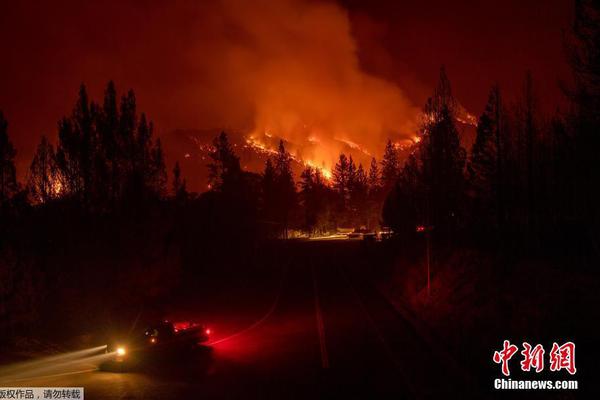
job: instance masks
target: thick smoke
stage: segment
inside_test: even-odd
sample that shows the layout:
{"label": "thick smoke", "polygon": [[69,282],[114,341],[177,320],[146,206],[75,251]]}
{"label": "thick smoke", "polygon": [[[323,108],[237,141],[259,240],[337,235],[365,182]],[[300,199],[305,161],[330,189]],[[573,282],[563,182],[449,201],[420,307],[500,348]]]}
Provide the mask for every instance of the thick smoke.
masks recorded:
{"label": "thick smoke", "polygon": [[[58,118],[70,112],[80,83],[85,81],[93,98],[99,99],[108,79],[115,80],[119,91],[135,88],[140,110],[148,112],[163,138],[175,129],[222,129],[259,134],[266,132],[286,138],[304,152],[301,156],[330,165],[343,146],[339,139],[358,143],[374,155],[379,155],[387,138],[397,139],[411,136],[417,112],[396,85],[363,72],[347,12],[337,3],[308,0],[238,0],[159,2],[124,1],[111,3],[70,1],[41,3],[12,2],[0,19],[2,37],[20,37],[21,46],[4,45],[8,52],[2,67],[4,77],[12,77],[5,85],[10,98],[0,95],[22,158],[20,170],[25,170],[41,133],[53,134]],[[183,156],[168,154],[170,161]],[[35,110],[36,118],[32,119],[27,113]],[[313,145],[304,146],[311,137]],[[25,69],[30,73],[16,73]]]}
{"label": "thick smoke", "polygon": [[238,83],[253,106],[255,132],[259,134],[266,132],[283,137],[297,144],[316,139],[321,144],[304,151],[315,152],[304,156],[329,165],[337,156],[342,147],[340,139],[359,144],[372,154],[379,154],[388,138],[408,137],[414,135],[416,111],[397,86],[362,71],[360,66],[348,16],[344,10],[332,3],[316,3],[311,1],[291,0],[274,2],[265,0],[256,2],[228,1],[223,4],[227,21],[240,33],[227,44],[229,76],[241,78]]}

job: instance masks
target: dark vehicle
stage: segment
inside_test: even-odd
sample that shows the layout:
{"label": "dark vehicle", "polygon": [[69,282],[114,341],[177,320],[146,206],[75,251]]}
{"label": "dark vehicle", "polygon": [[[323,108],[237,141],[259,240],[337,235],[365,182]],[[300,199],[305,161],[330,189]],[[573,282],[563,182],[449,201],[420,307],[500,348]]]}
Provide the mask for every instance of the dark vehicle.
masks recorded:
{"label": "dark vehicle", "polygon": [[204,326],[191,322],[178,322],[162,321],[146,328],[142,334],[132,339],[120,342],[107,348],[107,352],[115,357],[99,366],[103,370],[122,372],[128,370],[144,362],[187,354],[191,351],[198,349],[209,340],[210,330]]}

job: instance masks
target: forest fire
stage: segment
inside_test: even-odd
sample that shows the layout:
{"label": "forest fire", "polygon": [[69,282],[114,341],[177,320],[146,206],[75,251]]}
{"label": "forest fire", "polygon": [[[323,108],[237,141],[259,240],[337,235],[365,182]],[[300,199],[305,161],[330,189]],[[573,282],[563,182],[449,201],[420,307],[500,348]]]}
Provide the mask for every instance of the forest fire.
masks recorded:
{"label": "forest fire", "polygon": [[3,1],[0,22],[2,49],[0,111],[0,398],[94,399],[267,398],[501,398],[596,398],[594,351],[599,316],[600,253],[600,0],[574,0],[477,2],[366,0],[65,1]]}
{"label": "forest fire", "polygon": [[[296,154],[290,154],[291,159],[295,162],[305,167],[310,167],[314,169],[319,170],[321,174],[327,181],[331,180],[333,176],[330,168],[326,167],[324,161],[319,162],[311,159],[307,159],[300,157]],[[245,145],[258,153],[271,157],[277,155],[278,153],[277,149],[268,145],[255,137],[254,135],[250,135],[245,140]],[[274,137],[265,131],[264,137],[271,138]]]}

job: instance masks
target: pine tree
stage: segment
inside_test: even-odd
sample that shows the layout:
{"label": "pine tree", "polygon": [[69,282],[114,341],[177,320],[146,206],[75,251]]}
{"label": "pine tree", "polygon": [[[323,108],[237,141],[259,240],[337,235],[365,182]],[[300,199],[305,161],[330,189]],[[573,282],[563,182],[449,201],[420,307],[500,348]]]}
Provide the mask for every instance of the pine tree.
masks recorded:
{"label": "pine tree", "polygon": [[42,204],[47,202],[60,195],[61,185],[57,175],[57,170],[55,162],[55,153],[52,144],[48,142],[47,137],[43,136],[31,163],[27,187],[34,203]]}
{"label": "pine tree", "polygon": [[381,182],[378,164],[375,158],[372,158],[371,160],[368,177],[368,181],[369,193],[373,193],[378,192],[381,186]]}
{"label": "pine tree", "polygon": [[79,139],[78,147],[75,155],[78,159],[81,188],[80,193],[84,206],[87,207],[92,200],[93,176],[94,142],[95,140],[93,107],[89,100],[86,87],[83,84],[80,86],[79,97],[72,115],[74,130],[74,135]]}
{"label": "pine tree", "polygon": [[304,228],[310,234],[317,232],[325,232],[331,227],[329,211],[329,207],[331,199],[331,193],[323,178],[319,169],[310,167],[306,167],[301,174],[300,189],[300,197],[304,211]]}
{"label": "pine tree", "polygon": [[526,163],[525,168],[527,180],[526,184],[527,200],[527,211],[529,227],[533,228],[536,210],[534,209],[535,205],[534,170],[534,148],[537,137],[537,124],[535,120],[535,113],[536,101],[533,89],[533,80],[530,72],[527,72],[525,79],[522,102],[523,112],[523,119],[524,136],[526,147],[526,153],[525,157]]}
{"label": "pine tree", "polygon": [[393,187],[398,177],[400,170],[400,164],[397,151],[393,144],[392,144],[391,140],[388,140],[381,163],[381,178],[384,190],[389,191]]}
{"label": "pine tree", "polygon": [[262,211],[267,221],[275,221],[276,210],[278,206],[277,201],[276,182],[275,169],[270,158],[268,158],[265,164],[265,168],[262,177]]}
{"label": "pine tree", "polygon": [[186,180],[181,177],[181,171],[180,166],[177,160],[173,169],[173,180],[172,184],[173,188],[173,196],[176,200],[180,201],[185,200],[188,196],[186,185]]}
{"label": "pine tree", "polygon": [[152,179],[149,187],[156,196],[160,198],[165,195],[167,186],[167,175],[163,151],[160,139],[157,139],[150,155],[150,167]]}
{"label": "pine tree", "polygon": [[278,209],[279,220],[282,224],[286,238],[287,236],[287,231],[289,226],[291,215],[296,203],[296,193],[291,164],[292,158],[285,148],[283,141],[281,140],[279,144],[278,151],[275,160],[275,183],[279,206]]}
{"label": "pine tree", "polygon": [[81,85],[78,98],[71,115],[60,120],[58,126],[58,141],[56,149],[56,165],[61,184],[61,196],[75,200],[88,211],[107,211],[118,207],[120,201],[124,201],[133,206],[139,205],[153,195],[164,196],[166,189],[167,176],[162,148],[159,142],[152,139],[153,125],[143,112],[138,120],[135,93],[131,90],[121,98],[120,104],[117,108],[117,94],[113,83],[109,82],[105,90],[102,107],[89,100],[85,86]]}
{"label": "pine tree", "polygon": [[126,96],[121,96],[119,125],[117,139],[119,152],[118,159],[121,164],[120,169],[126,179],[130,179],[136,158],[135,151],[135,134],[138,122],[137,117],[137,107],[135,94],[133,90],[129,90]]}
{"label": "pine tree", "polygon": [[453,230],[460,222],[465,187],[463,171],[466,157],[466,151],[461,147],[457,129],[454,122],[455,102],[451,92],[449,81],[442,67],[440,74],[440,79],[432,97],[428,101],[425,107],[424,113],[427,117],[422,127],[422,139],[418,147],[420,171],[419,175],[426,191],[425,201],[428,210],[426,214],[427,224],[437,225],[440,230]]}
{"label": "pine tree", "polygon": [[3,211],[17,191],[18,187],[16,176],[16,170],[14,162],[16,151],[8,136],[8,123],[4,117],[2,111],[0,111],[0,213],[3,213]]}
{"label": "pine tree", "polygon": [[210,154],[212,161],[209,165],[209,189],[217,191],[224,191],[231,187],[235,186],[240,177],[241,173],[239,158],[236,156],[225,132],[221,132],[221,134],[213,140],[213,148]]}
{"label": "pine tree", "polygon": [[370,228],[377,226],[379,222],[381,214],[382,196],[382,187],[380,174],[377,160],[372,157],[367,180],[368,184],[367,209],[367,226]]}
{"label": "pine tree", "polygon": [[474,220],[487,226],[499,222],[501,201],[500,196],[500,174],[501,158],[499,145],[501,141],[500,134],[500,110],[501,106],[499,89],[496,85],[490,92],[487,105],[484,112],[479,119],[475,141],[472,148],[469,162],[467,167],[471,196],[473,203],[472,212]]}
{"label": "pine tree", "polygon": [[421,165],[414,152],[407,159],[396,184],[385,200],[383,207],[382,214],[385,225],[391,227],[395,233],[405,237],[409,237],[415,233],[415,226],[430,222],[427,215],[428,209],[427,205],[426,192],[423,187],[423,180],[421,174]]}
{"label": "pine tree", "polygon": [[80,148],[80,139],[74,129],[72,121],[66,117],[59,121],[58,136],[59,139],[56,152],[56,161],[60,174],[63,185],[63,192],[66,197],[78,198],[82,191],[83,186],[81,177],[80,158],[79,152]]}
{"label": "pine tree", "polygon": [[367,208],[368,184],[368,180],[362,164],[359,164],[352,180],[350,202],[353,214],[354,225],[367,225]]}
{"label": "pine tree", "polygon": [[109,202],[114,206],[120,196],[122,175],[120,158],[121,154],[118,148],[118,140],[120,117],[117,105],[117,93],[114,83],[110,80],[105,90],[102,111],[99,116],[98,121],[98,125],[101,147],[101,152],[104,160],[103,169],[98,172],[103,175],[101,188],[106,191]]}
{"label": "pine tree", "polygon": [[332,173],[333,177],[333,186],[336,191],[338,196],[339,202],[340,211],[343,212],[346,210],[348,197],[349,197],[350,170],[350,164],[348,159],[344,153],[340,154],[338,162],[336,164]]}
{"label": "pine tree", "polygon": [[348,197],[352,196],[351,195],[351,191],[355,183],[356,178],[357,168],[355,163],[352,157],[352,155],[351,154],[348,158]]}
{"label": "pine tree", "polygon": [[299,195],[304,212],[304,229],[310,233],[314,231],[317,221],[316,199],[315,197],[316,193],[315,180],[315,172],[313,168],[308,165],[302,172],[300,176],[300,191]]}
{"label": "pine tree", "polygon": [[152,145],[152,140],[153,126],[152,122],[148,123],[145,113],[142,113],[137,128],[137,134],[135,138],[136,143],[135,148],[135,155],[134,159],[136,171],[140,171],[143,175],[143,171],[148,171],[148,164],[150,160],[150,153]]}

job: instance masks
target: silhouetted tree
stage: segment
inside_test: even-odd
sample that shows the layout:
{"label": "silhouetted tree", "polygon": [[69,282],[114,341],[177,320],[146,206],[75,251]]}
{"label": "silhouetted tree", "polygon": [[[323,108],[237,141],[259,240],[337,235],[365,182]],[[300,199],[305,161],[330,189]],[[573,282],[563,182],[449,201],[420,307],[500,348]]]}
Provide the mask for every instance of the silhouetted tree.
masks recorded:
{"label": "silhouetted tree", "polygon": [[79,153],[80,145],[80,139],[74,130],[71,120],[65,117],[59,123],[59,130],[58,134],[59,140],[57,147],[56,156],[57,167],[59,168],[64,195],[67,197],[78,197],[82,190],[82,183],[80,169],[80,157]]}
{"label": "silhouetted tree", "polygon": [[103,106],[101,111],[98,116],[99,141],[100,145],[98,168],[100,189],[105,192],[113,208],[120,196],[120,186],[122,178],[121,172],[121,152],[118,147],[118,137],[120,117],[117,105],[117,94],[114,83],[111,80],[107,85],[104,94]]}
{"label": "silhouetted tree", "polygon": [[117,110],[117,94],[113,83],[109,82],[105,90],[103,107],[89,100],[84,84],[80,89],[78,99],[71,115],[60,120],[58,130],[58,141],[56,151],[56,162],[62,197],[74,200],[89,212],[104,212],[115,208],[121,203],[131,206],[138,206],[152,198],[161,197],[165,194],[167,175],[164,163],[164,155],[159,141],[153,141],[153,125],[143,112],[138,120],[135,93],[131,90],[121,98],[119,110]]}
{"label": "silhouetted tree", "polygon": [[381,180],[383,188],[386,192],[390,190],[395,184],[399,174],[400,170],[400,163],[397,151],[392,142],[388,139],[381,164]]}
{"label": "silhouetted tree", "polygon": [[375,158],[372,158],[371,161],[368,175],[368,179],[369,193],[375,193],[380,191],[381,185],[381,179],[379,170],[377,162]]}
{"label": "silhouetted tree", "polygon": [[57,173],[58,173],[55,161],[55,153],[52,144],[48,142],[46,136],[43,136],[31,163],[27,186],[31,197],[34,203],[42,204],[60,195],[61,188],[61,184],[58,178]]}
{"label": "silhouetted tree", "polygon": [[153,124],[148,122],[144,113],[142,113],[137,128],[137,134],[134,138],[135,142],[133,158],[134,164],[133,173],[141,179],[142,183],[151,185],[153,169],[150,167],[153,161],[151,156],[152,150],[152,142]]}
{"label": "silhouetted tree", "polygon": [[501,137],[500,130],[501,109],[500,94],[498,87],[494,86],[490,92],[487,105],[484,112],[479,119],[475,141],[473,145],[467,167],[472,205],[470,212],[474,223],[488,227],[495,224],[500,227],[501,221],[501,209],[503,201],[501,197],[501,179],[500,175],[502,162],[500,150]]}
{"label": "silhouetted tree", "polygon": [[93,161],[95,133],[94,130],[94,105],[90,104],[85,85],[82,84],[80,88],[79,97],[74,110],[72,118],[74,125],[74,135],[79,138],[79,144],[76,155],[79,159],[79,170],[81,181],[81,200],[86,208],[92,199],[93,181]]}
{"label": "silhouetted tree", "polygon": [[276,175],[274,166],[270,158],[268,158],[265,164],[265,168],[262,177],[262,211],[265,218],[270,222],[275,222],[276,218],[276,213],[278,206],[277,202],[278,200],[276,182]]}
{"label": "silhouetted tree", "polygon": [[575,16],[572,28],[567,38],[568,60],[572,68],[574,79],[574,88],[566,90],[576,104],[578,117],[588,122],[593,122],[597,123],[600,118],[600,4],[594,0],[575,0]]}
{"label": "silhouetted tree", "polygon": [[181,177],[181,171],[180,166],[177,160],[173,169],[173,179],[172,186],[173,197],[178,201],[182,201],[187,199],[188,195],[186,185],[186,180]]}
{"label": "silhouetted tree", "polygon": [[449,81],[442,67],[440,74],[440,79],[434,94],[428,101],[424,110],[425,119],[422,129],[422,139],[419,143],[418,153],[421,179],[426,193],[427,219],[426,223],[435,225],[439,229],[451,229],[458,224],[463,203],[465,186],[463,172],[466,155],[465,150],[461,147],[457,129],[454,122],[455,101],[452,95]]}
{"label": "silhouetted tree", "polygon": [[[350,209],[352,212],[352,219],[355,226],[367,225],[367,210],[368,182],[367,176],[361,163],[359,165],[355,172],[351,175],[350,186]],[[354,161],[351,161],[351,165],[353,165]]]}
{"label": "silhouetted tree", "polygon": [[239,159],[235,154],[225,132],[221,132],[219,136],[214,139],[213,144],[213,148],[210,154],[212,161],[208,166],[209,170],[209,186],[211,190],[220,191],[226,191],[230,188],[236,185],[240,178],[241,171]]}
{"label": "silhouetted tree", "polygon": [[344,216],[347,210],[349,196],[350,174],[350,164],[348,159],[345,154],[341,153],[339,159],[332,172],[333,178],[333,187],[336,192],[338,198],[337,205],[337,212],[340,216]]}
{"label": "silhouetted tree", "polygon": [[302,172],[300,176],[300,191],[299,195],[304,212],[304,229],[310,233],[313,232],[317,223],[317,215],[318,211],[315,206],[315,197],[314,172],[312,167],[308,166]]}
{"label": "silhouetted tree", "polygon": [[300,188],[300,197],[304,212],[304,229],[311,234],[318,232],[324,232],[331,228],[330,214],[329,210],[331,201],[330,190],[323,180],[320,170],[309,166],[304,169],[301,174],[301,179],[299,184]]}
{"label": "silhouetted tree", "polygon": [[383,201],[383,195],[381,179],[378,163],[376,159],[372,157],[371,161],[368,176],[367,214],[367,225],[369,228],[373,228],[379,224],[381,213],[381,208]]}
{"label": "silhouetted tree", "polygon": [[578,219],[591,227],[600,220],[600,210],[597,206],[600,202],[600,188],[597,183],[600,176],[600,164],[598,160],[598,150],[600,146],[600,82],[600,2],[593,0],[575,0],[575,17],[571,31],[567,37],[567,44],[569,60],[572,69],[574,81],[573,87],[566,90],[572,101],[573,109],[568,118],[568,127],[573,148],[573,156],[571,160],[575,170],[572,177],[574,181],[573,206],[573,213]]}
{"label": "silhouetted tree", "polygon": [[[416,152],[409,157],[395,185],[385,201],[383,214],[385,223],[395,228],[396,231],[410,233],[416,223],[435,227],[436,231],[446,232],[451,231],[458,227],[461,220],[465,193],[464,170],[466,152],[461,146],[457,130],[454,123],[454,115],[456,103],[452,95],[448,79],[443,68],[440,72],[440,79],[432,97],[428,99],[424,109],[424,117]],[[392,149],[390,142],[386,152]]]}
{"label": "silhouetted tree", "polygon": [[3,213],[9,202],[17,191],[18,190],[18,186],[16,178],[16,170],[14,162],[16,151],[8,136],[8,123],[4,117],[3,113],[0,110],[0,213]]}
{"label": "silhouetted tree", "polygon": [[425,214],[427,210],[425,197],[427,192],[423,186],[422,171],[420,163],[415,154],[410,154],[394,187],[385,200],[383,206],[382,215],[385,225],[392,228],[395,233],[404,237],[409,237],[415,234],[416,225],[427,223],[427,218]]}
{"label": "silhouetted tree", "polygon": [[534,223],[535,215],[535,200],[534,196],[535,192],[534,181],[534,148],[537,137],[537,124],[535,120],[535,96],[533,90],[533,80],[530,72],[526,72],[522,103],[522,116],[523,120],[521,126],[523,130],[523,135],[525,142],[525,166],[526,176],[527,210],[528,220],[530,227]]}
{"label": "silhouetted tree", "polygon": [[124,182],[128,182],[131,178],[135,166],[136,156],[135,134],[138,122],[137,115],[136,97],[133,90],[129,90],[126,96],[121,96],[119,125],[117,137],[119,153],[118,158],[121,172]]}
{"label": "silhouetted tree", "polygon": [[160,139],[157,139],[150,155],[150,166],[146,168],[150,171],[150,182],[149,187],[154,194],[160,198],[165,195],[167,186],[167,176],[164,155]]}
{"label": "silhouetted tree", "polygon": [[290,222],[290,219],[296,204],[296,192],[291,163],[292,160],[290,155],[285,148],[282,139],[279,144],[278,151],[275,157],[275,185],[277,196],[277,214],[279,221],[283,227],[286,238]]}

